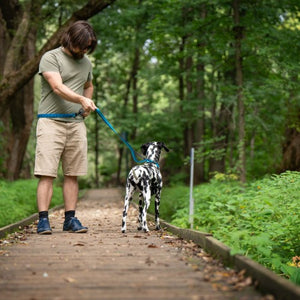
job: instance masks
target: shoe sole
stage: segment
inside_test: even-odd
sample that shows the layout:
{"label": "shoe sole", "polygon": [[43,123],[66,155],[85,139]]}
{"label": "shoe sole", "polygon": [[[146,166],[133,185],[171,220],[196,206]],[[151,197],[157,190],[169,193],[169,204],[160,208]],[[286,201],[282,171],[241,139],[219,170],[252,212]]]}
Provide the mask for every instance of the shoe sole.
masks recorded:
{"label": "shoe sole", "polygon": [[87,229],[81,229],[76,231],[70,230],[64,230],[65,232],[74,233],[85,233],[89,230]]}
{"label": "shoe sole", "polygon": [[44,230],[46,231],[39,232],[37,233],[41,235],[48,234],[52,234],[52,231],[50,230]]}

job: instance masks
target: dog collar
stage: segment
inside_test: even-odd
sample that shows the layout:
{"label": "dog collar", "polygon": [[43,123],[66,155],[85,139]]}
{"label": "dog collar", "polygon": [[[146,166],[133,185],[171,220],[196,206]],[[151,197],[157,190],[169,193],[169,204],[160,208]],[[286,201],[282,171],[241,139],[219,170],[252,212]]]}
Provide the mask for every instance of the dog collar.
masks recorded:
{"label": "dog collar", "polygon": [[147,159],[144,160],[148,163],[155,164],[159,170],[159,168],[160,168],[158,163],[154,161]]}

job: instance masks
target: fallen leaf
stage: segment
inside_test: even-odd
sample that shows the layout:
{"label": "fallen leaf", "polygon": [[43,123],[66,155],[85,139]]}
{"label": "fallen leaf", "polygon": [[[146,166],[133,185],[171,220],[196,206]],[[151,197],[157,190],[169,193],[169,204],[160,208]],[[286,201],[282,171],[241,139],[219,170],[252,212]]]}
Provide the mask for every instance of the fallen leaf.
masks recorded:
{"label": "fallen leaf", "polygon": [[78,242],[74,244],[72,245],[74,246],[85,246],[85,243],[83,242]]}
{"label": "fallen leaf", "polygon": [[67,277],[63,279],[65,280],[65,281],[69,283],[72,283],[77,281],[73,278],[71,277]]}
{"label": "fallen leaf", "polygon": [[212,262],[213,258],[208,256],[203,256],[202,259],[206,262]]}
{"label": "fallen leaf", "polygon": [[134,235],[134,238],[146,239],[146,237],[139,235]]}
{"label": "fallen leaf", "polygon": [[144,262],[150,266],[151,264],[156,263],[149,257],[147,257],[146,261]]}
{"label": "fallen leaf", "polygon": [[167,235],[163,235],[162,238],[165,239],[177,239],[177,237]]}
{"label": "fallen leaf", "polygon": [[252,279],[251,277],[247,277],[246,279],[240,282],[239,282],[235,285],[235,289],[237,289],[238,290],[251,285],[252,283]]}

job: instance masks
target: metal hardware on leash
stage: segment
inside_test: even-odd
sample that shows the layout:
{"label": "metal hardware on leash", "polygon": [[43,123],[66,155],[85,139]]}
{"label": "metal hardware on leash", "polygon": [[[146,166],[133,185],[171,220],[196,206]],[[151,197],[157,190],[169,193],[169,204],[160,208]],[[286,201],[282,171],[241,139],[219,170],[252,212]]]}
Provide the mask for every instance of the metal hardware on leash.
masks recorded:
{"label": "metal hardware on leash", "polygon": [[81,109],[77,112],[79,113],[76,113],[75,117],[79,115],[82,116],[83,119],[86,117],[83,115],[85,112],[83,108],[79,108]]}
{"label": "metal hardware on leash", "polygon": [[96,108],[96,112],[101,118],[108,127],[118,136],[123,143],[127,146],[131,153],[133,160],[137,163],[144,163],[146,162],[155,164],[157,167],[158,168],[159,168],[159,164],[156,162],[148,159],[138,160],[137,159],[135,155],[135,152],[129,143],[119,134],[118,133],[110,123],[105,117],[102,112],[101,112],[99,108]]}

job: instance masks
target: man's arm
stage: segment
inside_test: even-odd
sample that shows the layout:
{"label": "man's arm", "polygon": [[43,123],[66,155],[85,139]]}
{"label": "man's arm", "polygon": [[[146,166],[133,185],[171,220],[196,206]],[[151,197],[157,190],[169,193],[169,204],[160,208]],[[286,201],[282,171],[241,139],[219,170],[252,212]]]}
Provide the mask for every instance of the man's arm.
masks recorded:
{"label": "man's arm", "polygon": [[87,81],[89,82],[86,82],[84,86],[84,90],[83,95],[86,97],[90,99],[92,99],[94,89],[92,81]]}
{"label": "man's arm", "polygon": [[96,105],[94,103],[90,98],[92,97],[93,91],[93,87],[92,82],[87,82],[84,87],[84,95],[80,95],[74,92],[69,88],[65,85],[63,84],[62,79],[59,73],[55,72],[43,72],[43,76],[47,81],[51,87],[54,93],[64,99],[72,102],[81,104],[85,112],[85,116],[89,114],[90,111],[94,111],[96,109]]}

